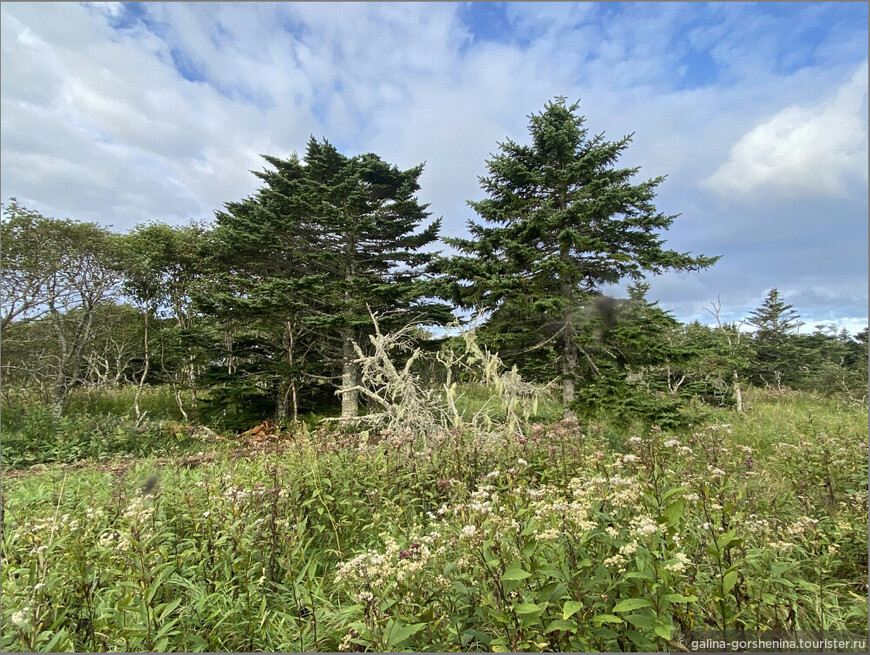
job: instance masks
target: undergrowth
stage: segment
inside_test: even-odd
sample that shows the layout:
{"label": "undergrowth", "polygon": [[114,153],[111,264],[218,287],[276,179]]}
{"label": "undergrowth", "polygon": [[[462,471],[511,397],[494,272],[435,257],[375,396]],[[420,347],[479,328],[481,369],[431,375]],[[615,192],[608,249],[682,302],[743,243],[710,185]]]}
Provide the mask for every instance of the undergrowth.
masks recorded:
{"label": "undergrowth", "polygon": [[253,458],[217,453],[212,460],[143,460],[124,468],[57,469],[2,481],[2,649],[11,650],[333,651],[338,650],[670,650],[678,634],[691,629],[816,629],[867,630],[867,411],[799,395],[750,392],[745,415],[726,413],[715,423],[682,432],[620,432],[604,423],[566,421],[529,425],[523,434],[456,428],[423,438],[389,428],[359,431],[302,425]]}

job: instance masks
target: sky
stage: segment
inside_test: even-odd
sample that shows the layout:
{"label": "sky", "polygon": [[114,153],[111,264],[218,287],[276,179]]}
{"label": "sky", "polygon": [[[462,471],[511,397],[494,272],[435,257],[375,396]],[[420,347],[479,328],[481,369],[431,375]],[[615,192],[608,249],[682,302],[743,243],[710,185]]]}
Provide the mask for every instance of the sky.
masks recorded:
{"label": "sky", "polygon": [[465,236],[467,220],[480,220],[465,202],[485,198],[478,179],[502,140],[529,143],[528,117],[559,95],[578,102],[591,134],[603,133],[609,140],[635,135],[619,164],[642,167],[635,181],[668,175],[658,189],[657,209],[679,216],[664,236],[670,249],[723,257],[707,271],[652,276],[649,297],[683,321],[711,322],[710,305],[719,299],[723,321],[741,321],[776,286],[805,322],[803,333],[824,322],[856,333],[868,323],[868,4],[856,3],[3,3],[0,7],[0,196],[50,216],[100,222],[120,231],[153,219],[175,224],[213,218],[215,209],[256,192],[263,154],[285,157],[304,150],[309,137],[326,138],[348,156],[371,151],[403,169],[425,162],[419,197],[443,223],[442,236]]}

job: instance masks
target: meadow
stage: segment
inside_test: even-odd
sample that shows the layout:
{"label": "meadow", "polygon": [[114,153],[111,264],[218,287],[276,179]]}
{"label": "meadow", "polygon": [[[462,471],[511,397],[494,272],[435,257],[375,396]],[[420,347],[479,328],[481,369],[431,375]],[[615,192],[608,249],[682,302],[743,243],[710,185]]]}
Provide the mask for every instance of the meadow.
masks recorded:
{"label": "meadow", "polygon": [[[745,411],[713,410],[702,424],[674,432],[590,421],[558,420],[559,408],[545,401],[521,431],[461,425],[427,435],[398,429],[347,429],[311,420],[255,440],[195,431],[173,417],[171,401],[153,389],[143,398],[153,420],[136,429],[95,400],[80,396],[77,418],[55,419],[35,408],[4,411],[2,503],[2,645],[3,651],[580,651],[683,650],[679,637],[691,630],[845,630],[867,634],[867,408],[799,392],[748,389]],[[482,391],[466,390],[462,414],[478,411]]]}

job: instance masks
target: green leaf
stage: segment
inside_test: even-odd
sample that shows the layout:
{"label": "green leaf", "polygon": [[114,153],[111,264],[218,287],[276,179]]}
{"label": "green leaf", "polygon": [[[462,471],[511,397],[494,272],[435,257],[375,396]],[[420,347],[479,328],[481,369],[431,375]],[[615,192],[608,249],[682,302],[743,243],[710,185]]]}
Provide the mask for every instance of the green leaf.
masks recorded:
{"label": "green leaf", "polygon": [[557,630],[566,631],[575,631],[579,626],[574,622],[562,619],[556,619],[551,621],[544,631],[544,635]]}
{"label": "green leaf", "polygon": [[534,603],[521,603],[513,607],[515,613],[520,615],[525,614],[530,614],[544,611],[545,607]]}
{"label": "green leaf", "polygon": [[592,622],[597,625],[601,625],[603,623],[623,623],[622,619],[616,616],[609,614],[600,614],[592,617]]}
{"label": "green leaf", "polygon": [[507,569],[502,577],[502,580],[514,581],[518,580],[522,580],[526,579],[532,575],[530,572],[526,571],[519,567],[513,567]]}
{"label": "green leaf", "polygon": [[662,499],[663,503],[676,494],[682,492],[686,490],[686,488],[682,486],[678,487],[674,487],[669,489],[663,494]]}
{"label": "green leaf", "polygon": [[563,607],[563,612],[562,614],[564,620],[569,618],[578,611],[583,608],[583,602],[571,600],[566,602]]}
{"label": "green leaf", "polygon": [[492,637],[484,633],[477,630],[470,629],[463,632],[461,639],[462,645],[466,647],[475,639],[487,646],[492,641]]}
{"label": "green leaf", "polygon": [[652,602],[647,599],[641,598],[630,598],[620,601],[613,609],[614,612],[628,612],[637,609],[653,606]]}
{"label": "green leaf", "polygon": [[669,505],[662,514],[666,527],[673,527],[678,521],[685,507],[685,499],[680,498]]}
{"label": "green leaf", "polygon": [[688,603],[697,601],[698,597],[694,595],[684,596],[680,594],[674,593],[667,593],[663,597],[666,601],[674,603]]}
{"label": "green leaf", "polygon": [[654,629],[656,635],[666,640],[670,640],[673,627],[669,625],[661,624],[657,624]]}
{"label": "green leaf", "polygon": [[643,630],[649,630],[653,628],[653,617],[641,614],[627,614],[624,618],[627,622]]}
{"label": "green leaf", "polygon": [[427,623],[417,623],[415,624],[410,624],[397,627],[394,627],[389,636],[388,645],[392,646],[397,645],[407,639],[427,626]]}
{"label": "green leaf", "polygon": [[729,571],[723,578],[723,593],[727,594],[733,589],[737,582],[738,577],[738,573],[735,571]]}

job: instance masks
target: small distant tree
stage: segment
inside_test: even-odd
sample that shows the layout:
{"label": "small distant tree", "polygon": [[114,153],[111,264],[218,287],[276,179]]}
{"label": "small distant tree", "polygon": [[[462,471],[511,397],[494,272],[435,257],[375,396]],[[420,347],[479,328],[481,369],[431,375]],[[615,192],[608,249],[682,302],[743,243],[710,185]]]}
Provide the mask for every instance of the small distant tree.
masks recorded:
{"label": "small distant tree", "polygon": [[778,289],[774,287],[769,292],[761,306],[750,313],[747,322],[756,328],[753,340],[753,352],[750,374],[756,384],[775,386],[795,386],[800,377],[800,350],[794,336],[802,325],[799,315],[792,305],[785,303]]}

